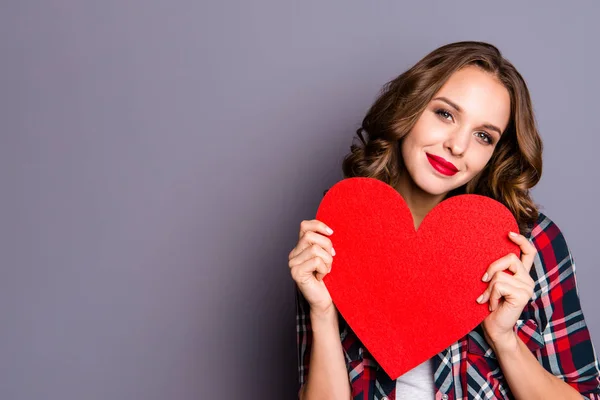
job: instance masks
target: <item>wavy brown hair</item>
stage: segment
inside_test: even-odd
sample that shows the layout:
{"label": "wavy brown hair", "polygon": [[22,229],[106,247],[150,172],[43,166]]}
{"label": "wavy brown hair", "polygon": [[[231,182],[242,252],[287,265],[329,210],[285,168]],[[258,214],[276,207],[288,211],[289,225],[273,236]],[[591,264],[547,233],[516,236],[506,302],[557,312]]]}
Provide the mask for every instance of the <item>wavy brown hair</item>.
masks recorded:
{"label": "wavy brown hair", "polygon": [[542,170],[542,154],[543,146],[537,128],[528,88],[524,79],[512,64],[504,58],[498,48],[486,42],[464,41],[445,45],[429,53],[408,70],[384,85],[378,97],[368,111],[356,133],[361,143],[351,145],[351,152],[342,160],[343,177],[369,177],[378,179],[395,187],[404,168],[400,150],[401,141],[411,130],[433,97],[454,72],[466,66],[474,65],[494,75],[509,92],[511,104],[511,115],[507,126],[495,148],[492,157],[484,169],[468,183],[448,193],[447,198],[461,194],[478,194],[490,197],[504,204],[514,214],[522,234],[527,235],[539,216],[538,208],[531,198],[528,190],[540,181]]}

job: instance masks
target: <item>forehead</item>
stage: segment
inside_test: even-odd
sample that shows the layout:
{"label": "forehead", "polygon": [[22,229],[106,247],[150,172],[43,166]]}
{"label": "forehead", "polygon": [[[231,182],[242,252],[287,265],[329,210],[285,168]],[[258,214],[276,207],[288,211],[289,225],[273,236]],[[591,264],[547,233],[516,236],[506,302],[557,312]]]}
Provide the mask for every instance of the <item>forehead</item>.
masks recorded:
{"label": "forehead", "polygon": [[508,91],[500,81],[493,75],[475,66],[468,66],[454,72],[434,97],[445,96],[460,107],[465,118],[471,119],[476,123],[491,123],[504,129],[508,123],[510,116],[510,96]]}

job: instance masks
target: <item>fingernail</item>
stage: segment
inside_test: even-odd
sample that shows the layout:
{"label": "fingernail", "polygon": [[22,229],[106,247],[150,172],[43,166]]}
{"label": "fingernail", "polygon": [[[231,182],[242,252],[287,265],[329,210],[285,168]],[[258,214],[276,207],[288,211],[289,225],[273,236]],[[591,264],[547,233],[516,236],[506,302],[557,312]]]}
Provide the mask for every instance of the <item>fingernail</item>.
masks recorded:
{"label": "fingernail", "polygon": [[489,277],[487,271],[482,278],[482,281],[487,282]]}
{"label": "fingernail", "polygon": [[477,299],[476,301],[479,303],[481,303],[483,299],[484,295],[482,293]]}
{"label": "fingernail", "polygon": [[491,312],[492,311],[491,304],[488,306],[489,311]]}
{"label": "fingernail", "polygon": [[327,233],[332,234],[333,232],[333,230],[331,228],[327,227],[326,229]]}
{"label": "fingernail", "polygon": [[336,253],[333,247],[332,246],[331,251],[332,256],[335,256],[336,254]]}
{"label": "fingernail", "polygon": [[513,237],[517,237],[518,236],[517,233],[513,232],[509,232],[509,235]]}

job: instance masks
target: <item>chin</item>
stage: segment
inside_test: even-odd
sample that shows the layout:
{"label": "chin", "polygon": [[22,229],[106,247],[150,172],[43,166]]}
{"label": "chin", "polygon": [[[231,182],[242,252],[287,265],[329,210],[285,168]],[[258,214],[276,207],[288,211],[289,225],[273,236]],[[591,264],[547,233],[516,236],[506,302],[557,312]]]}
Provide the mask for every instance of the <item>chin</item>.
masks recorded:
{"label": "chin", "polygon": [[420,189],[429,194],[435,196],[445,195],[454,190],[464,185],[464,183],[451,180],[445,180],[443,181],[435,178],[431,179],[427,178],[428,179],[423,179],[417,182],[415,182]]}
{"label": "chin", "polygon": [[418,182],[417,185],[422,191],[434,196],[438,196],[443,195],[452,190],[453,186],[445,185],[438,182],[424,182],[420,184]]}

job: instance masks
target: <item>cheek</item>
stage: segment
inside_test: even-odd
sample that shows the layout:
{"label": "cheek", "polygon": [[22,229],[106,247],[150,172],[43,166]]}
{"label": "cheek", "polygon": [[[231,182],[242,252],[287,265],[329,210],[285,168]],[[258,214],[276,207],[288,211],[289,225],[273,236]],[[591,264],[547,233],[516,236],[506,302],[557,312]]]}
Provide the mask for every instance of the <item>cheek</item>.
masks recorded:
{"label": "cheek", "polygon": [[474,175],[480,172],[484,169],[491,158],[491,152],[487,151],[479,154],[474,154],[468,165],[468,170]]}
{"label": "cheek", "polygon": [[446,140],[452,133],[452,126],[439,120],[437,116],[431,114],[426,118],[424,118],[420,121],[418,133],[419,142],[424,146],[432,145],[436,145]]}
{"label": "cheek", "polygon": [[402,157],[406,163],[410,164],[414,163],[419,156],[419,154],[424,146],[422,142],[419,138],[416,131],[411,131],[404,139],[401,146],[401,153]]}
{"label": "cheek", "polygon": [[429,116],[422,116],[417,122],[406,138],[407,143],[407,147],[421,147],[430,146],[440,142],[444,139],[447,133],[445,131],[445,126],[433,117]]}

